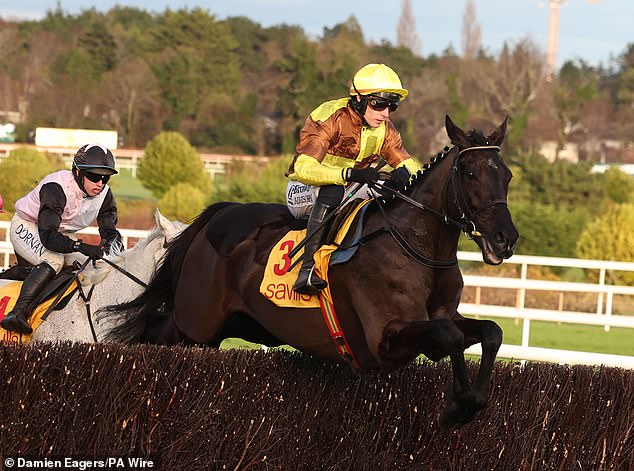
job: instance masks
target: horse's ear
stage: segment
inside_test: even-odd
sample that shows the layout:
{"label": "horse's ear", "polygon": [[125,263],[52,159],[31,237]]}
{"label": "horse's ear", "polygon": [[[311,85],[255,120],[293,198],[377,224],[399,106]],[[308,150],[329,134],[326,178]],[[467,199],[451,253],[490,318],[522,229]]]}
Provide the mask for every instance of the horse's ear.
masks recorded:
{"label": "horse's ear", "polygon": [[157,207],[155,214],[155,219],[157,227],[160,227],[166,235],[170,234],[177,231],[176,227],[174,225],[171,221],[161,214],[160,210]]}
{"label": "horse's ear", "polygon": [[507,128],[508,114],[504,120],[499,126],[492,134],[488,136],[488,139],[491,144],[496,146],[500,146],[504,140]]}
{"label": "horse's ear", "polygon": [[448,136],[450,140],[453,145],[464,146],[468,146],[469,142],[466,135],[464,131],[455,124],[447,114],[445,120],[445,126]]}

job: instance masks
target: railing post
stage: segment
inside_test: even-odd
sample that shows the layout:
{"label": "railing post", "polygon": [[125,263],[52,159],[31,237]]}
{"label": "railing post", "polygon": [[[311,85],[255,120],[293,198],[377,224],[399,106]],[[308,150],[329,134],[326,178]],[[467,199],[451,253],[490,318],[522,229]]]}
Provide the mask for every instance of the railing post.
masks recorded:
{"label": "railing post", "polygon": [[613,291],[608,291],[607,294],[606,307],[606,311],[605,315],[606,319],[606,323],[604,327],[604,329],[605,333],[610,331],[610,320],[612,312]]}
{"label": "railing post", "polygon": [[601,315],[603,311],[603,304],[604,294],[603,290],[605,286],[606,269],[604,268],[600,268],[599,273],[599,285],[600,285],[602,289],[599,293],[598,295],[597,308],[597,315]]}
{"label": "railing post", "polygon": [[[526,290],[525,285],[527,278],[527,273],[528,263],[523,263],[521,267],[521,286],[518,291],[517,297],[516,306],[520,311],[523,311],[525,304],[525,300]],[[524,347],[528,347],[529,343],[530,331],[530,319],[524,318],[522,326],[522,341],[521,345]]]}

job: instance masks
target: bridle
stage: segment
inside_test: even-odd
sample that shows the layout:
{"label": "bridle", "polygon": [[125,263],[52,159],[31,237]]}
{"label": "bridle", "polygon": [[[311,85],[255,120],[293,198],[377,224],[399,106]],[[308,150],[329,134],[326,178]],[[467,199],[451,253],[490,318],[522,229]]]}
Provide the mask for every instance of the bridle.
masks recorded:
{"label": "bridle", "polygon": [[459,149],[457,145],[445,154],[439,154],[437,158],[444,158],[455,150],[456,154],[452,166],[450,187],[453,191],[453,202],[459,212],[459,219],[450,218],[448,209],[441,212],[420,203],[392,188],[382,184],[374,184],[371,190],[388,227],[381,229],[388,231],[400,247],[413,259],[419,263],[431,268],[452,268],[458,265],[458,261],[456,257],[446,260],[436,260],[425,256],[416,250],[399,230],[390,223],[380,198],[373,190],[378,189],[400,199],[413,206],[433,214],[441,219],[446,225],[450,224],[458,228],[470,238],[484,236],[481,232],[477,230],[475,222],[476,217],[486,210],[497,205],[507,205],[507,201],[503,199],[495,199],[474,210],[469,205],[465,191],[458,177],[460,157],[467,152],[477,150],[492,150],[499,152],[501,147],[492,145],[484,145]]}
{"label": "bridle", "polygon": [[[460,229],[470,238],[475,237],[482,237],[482,233],[478,231],[475,224],[475,220],[478,215],[492,207],[498,205],[507,205],[506,199],[496,199],[489,202],[474,210],[471,207],[466,197],[466,193],[458,177],[459,165],[460,157],[467,152],[477,150],[492,150],[499,152],[500,146],[484,145],[465,148],[458,151],[452,166],[451,183],[453,190],[454,203],[458,211],[460,216],[461,225]],[[463,210],[460,200],[464,203],[465,210]]]}

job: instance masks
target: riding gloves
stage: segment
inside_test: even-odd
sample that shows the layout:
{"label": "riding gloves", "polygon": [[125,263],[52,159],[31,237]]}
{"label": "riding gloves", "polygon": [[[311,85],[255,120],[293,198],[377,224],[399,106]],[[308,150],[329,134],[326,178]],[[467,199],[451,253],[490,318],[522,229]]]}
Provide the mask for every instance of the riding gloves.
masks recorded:
{"label": "riding gloves", "polygon": [[395,186],[397,190],[402,190],[407,187],[410,181],[410,172],[407,168],[403,166],[391,172],[390,176],[390,180]]}
{"label": "riding gloves", "polygon": [[97,260],[102,258],[104,254],[103,246],[98,246],[94,245],[86,244],[80,241],[79,241],[74,245],[75,251],[79,252],[93,260]]}
{"label": "riding gloves", "polygon": [[345,180],[349,182],[356,182],[364,184],[369,184],[376,183],[379,179],[379,172],[373,167],[368,167],[362,169],[352,168],[348,168],[345,174]]}

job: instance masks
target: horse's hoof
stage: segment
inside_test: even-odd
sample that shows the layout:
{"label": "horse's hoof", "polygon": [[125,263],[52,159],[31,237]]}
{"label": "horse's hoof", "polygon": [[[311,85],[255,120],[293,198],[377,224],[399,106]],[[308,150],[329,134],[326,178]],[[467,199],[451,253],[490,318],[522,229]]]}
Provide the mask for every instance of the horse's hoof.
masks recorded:
{"label": "horse's hoof", "polygon": [[463,405],[455,401],[449,401],[440,415],[439,423],[442,430],[448,430],[454,427],[458,427],[467,423],[463,421],[467,418],[467,408]]}

